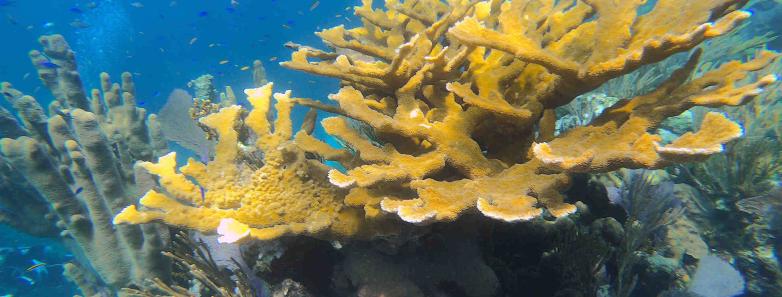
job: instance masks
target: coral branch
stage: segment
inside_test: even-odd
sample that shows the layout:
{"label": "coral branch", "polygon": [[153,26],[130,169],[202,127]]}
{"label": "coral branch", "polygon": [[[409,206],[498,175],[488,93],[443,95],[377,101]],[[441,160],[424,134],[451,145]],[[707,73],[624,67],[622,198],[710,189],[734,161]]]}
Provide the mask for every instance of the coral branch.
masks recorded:
{"label": "coral branch", "polygon": [[[177,174],[169,164],[161,179],[168,193],[150,193],[140,202],[151,209],[128,208],[117,218],[118,222],[142,223],[157,220],[207,231],[219,230],[227,241],[245,237],[270,238],[286,234],[312,234],[326,229],[346,236],[343,218],[363,228],[391,216],[413,223],[453,220],[472,209],[492,218],[507,221],[559,218],[577,211],[562,193],[568,189],[571,172],[606,172],[622,168],[659,168],[681,162],[698,161],[721,151],[722,145],[741,135],[741,127],[719,114],[708,114],[700,130],[667,143],[654,133],[662,121],[696,106],[742,105],[759,94],[777,77],[753,78],[752,73],[766,68],[777,56],[764,51],[748,62],[728,62],[718,69],[693,78],[700,52],[694,52],[689,63],[652,92],[616,103],[587,125],[556,136],[557,108],[615,78],[688,49],[731,30],[751,14],[740,10],[747,1],[709,0],[683,3],[679,1],[537,0],[510,0],[506,1],[430,0],[386,1],[386,8],[374,8],[372,0],[365,0],[354,9],[362,25],[353,29],[339,26],[316,33],[331,50],[325,51],[292,43],[285,44],[295,50],[285,67],[340,79],[343,87],[329,97],[336,105],[300,98],[291,98],[290,93],[276,94],[276,123],[268,122],[272,104],[271,85],[247,91],[253,108],[241,122],[239,108],[228,108],[202,121],[220,134],[217,157],[207,165],[192,161]],[[288,117],[295,103],[339,115],[321,120],[324,130],[344,146],[334,147],[312,135],[314,115],[309,113],[305,128],[291,141],[293,131]],[[238,125],[249,128],[255,136],[238,140]],[[244,164],[261,150],[264,164]],[[205,190],[187,183],[189,175]],[[363,211],[366,222],[351,217]],[[167,184],[174,176],[183,186]],[[333,166],[323,160],[339,162]]]}
{"label": "coral branch", "polygon": [[[240,106],[224,107],[218,112],[202,118],[201,122],[217,132],[219,136],[215,160],[205,165],[192,159],[180,169],[181,173],[175,172],[175,153],[161,157],[157,163],[146,163],[142,165],[158,176],[167,195],[154,191],[149,192],[138,201],[146,209],[140,210],[133,205],[126,208],[115,217],[114,224],[132,223],[137,224],[160,220],[170,224],[191,228],[206,232],[219,232],[227,240],[234,241],[249,236],[260,239],[271,239],[288,234],[315,234],[328,229],[337,234],[350,235],[356,232],[356,216],[342,207],[343,192],[329,184],[325,179],[325,171],[304,158],[304,152],[293,144],[291,123],[289,117],[291,107],[290,92],[274,94],[277,117],[273,124],[268,120],[267,115],[272,107],[272,83],[259,88],[246,90],[250,102],[254,107],[242,121],[254,134],[257,140],[254,144],[245,145],[240,142],[235,127],[240,121]],[[238,156],[256,148],[263,152],[263,164],[249,164]],[[234,232],[241,229],[249,231],[241,234]],[[198,184],[192,183],[187,177],[193,178]]]}
{"label": "coral branch", "polygon": [[624,168],[661,168],[674,163],[700,161],[711,155],[722,151],[722,145],[740,136],[742,132],[740,127],[720,114],[709,113],[699,132],[686,134],[666,145],[661,144],[662,138],[649,132],[657,128],[663,119],[679,114],[694,106],[740,105],[759,95],[765,87],[775,82],[777,78],[772,75],[763,77],[754,82],[739,86],[752,72],[762,69],[778,57],[770,52],[760,52],[755,59],[744,63],[733,61],[688,82],[687,81],[699,58],[699,52],[696,52],[685,67],[675,73],[654,92],[623,101],[608,109],[590,125],[576,128],[548,143],[539,143],[534,146],[535,156],[556,170],[572,172],[604,172]]}

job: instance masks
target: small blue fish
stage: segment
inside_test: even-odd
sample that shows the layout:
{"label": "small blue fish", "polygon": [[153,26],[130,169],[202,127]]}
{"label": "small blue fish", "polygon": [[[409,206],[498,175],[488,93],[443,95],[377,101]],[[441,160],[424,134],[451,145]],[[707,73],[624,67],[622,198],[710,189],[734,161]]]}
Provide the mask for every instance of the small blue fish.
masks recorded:
{"label": "small blue fish", "polygon": [[39,65],[45,68],[54,69],[60,68],[60,66],[50,61],[43,61],[39,63]]}
{"label": "small blue fish", "polygon": [[80,20],[77,19],[69,23],[70,26],[77,29],[85,29],[90,27],[90,25]]}
{"label": "small blue fish", "polygon": [[83,190],[83,187],[80,187],[76,189],[75,194],[76,195],[80,194]]}
{"label": "small blue fish", "polygon": [[203,187],[199,185],[200,192],[202,200],[203,203],[205,200],[205,195],[206,191]]}
{"label": "small blue fish", "polygon": [[58,110],[53,111],[57,114],[65,119],[71,119],[71,117],[70,113],[64,112],[63,111],[58,109]]}
{"label": "small blue fish", "polygon": [[236,9],[233,7],[229,7],[231,6],[225,8],[225,9],[227,13],[232,13],[236,12]]}
{"label": "small blue fish", "polygon": [[204,17],[208,16],[208,12],[206,11],[202,11],[198,13],[199,18],[200,17]]}
{"label": "small blue fish", "polygon": [[84,11],[78,7],[76,6],[72,6],[74,7],[69,8],[69,12],[78,14],[82,14]]}
{"label": "small blue fish", "polygon": [[0,0],[0,7],[2,7],[11,6],[15,4],[15,1],[11,0]]}
{"label": "small blue fish", "polygon": [[21,280],[25,283],[30,286],[35,285],[35,281],[33,279],[26,276],[19,276],[21,277],[16,277]]}
{"label": "small blue fish", "polygon": [[18,25],[18,21],[12,16],[10,15],[6,15],[6,18],[9,23],[9,24],[14,25]]}
{"label": "small blue fish", "polygon": [[203,146],[198,154],[199,158],[200,161],[205,164],[209,162],[210,161],[209,156],[209,148],[205,146]]}

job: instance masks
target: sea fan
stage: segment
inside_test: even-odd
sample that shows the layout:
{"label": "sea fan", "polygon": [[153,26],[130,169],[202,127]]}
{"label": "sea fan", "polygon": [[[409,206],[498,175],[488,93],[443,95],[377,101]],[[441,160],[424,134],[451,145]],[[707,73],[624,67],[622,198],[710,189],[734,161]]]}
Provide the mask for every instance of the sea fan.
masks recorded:
{"label": "sea fan", "polygon": [[745,283],[743,278],[739,272],[725,260],[713,255],[707,255],[700,260],[699,264],[690,287],[689,291],[704,297],[731,297],[739,295],[743,293]]}
{"label": "sea fan", "polygon": [[175,89],[169,96],[167,102],[160,111],[158,115],[158,119],[161,125],[165,137],[169,140],[174,142],[198,155],[201,160],[207,160],[214,150],[214,143],[206,138],[204,131],[196,124],[195,120],[191,118],[189,111],[193,104],[192,96],[186,91],[181,89]]}

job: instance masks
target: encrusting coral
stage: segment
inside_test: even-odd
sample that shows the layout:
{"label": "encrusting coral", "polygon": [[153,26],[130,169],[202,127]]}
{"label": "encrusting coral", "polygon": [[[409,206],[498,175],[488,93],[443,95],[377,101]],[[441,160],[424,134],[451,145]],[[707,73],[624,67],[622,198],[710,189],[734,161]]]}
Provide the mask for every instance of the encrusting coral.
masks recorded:
{"label": "encrusting coral", "polygon": [[[453,220],[466,211],[474,209],[489,217],[506,221],[529,220],[540,216],[562,217],[577,211],[562,194],[570,184],[569,173],[610,171],[622,168],[658,168],[675,163],[697,161],[722,151],[723,144],[742,135],[741,127],[716,112],[708,115],[700,130],[666,143],[652,133],[662,121],[695,106],[741,105],[759,94],[777,78],[771,74],[745,83],[744,78],[770,64],[778,55],[767,51],[746,62],[731,62],[698,77],[691,77],[700,52],[693,53],[689,63],[652,92],[620,101],[588,125],[554,136],[557,108],[615,78],[694,47],[705,40],[725,34],[751,15],[740,9],[747,1],[714,0],[691,2],[661,0],[645,6],[646,1],[566,1],[544,0],[478,1],[456,0],[386,1],[386,9],[374,9],[372,0],[365,0],[354,10],[364,25],[350,30],[340,26],[317,33],[335,52],[328,52],[291,43],[287,46],[296,50],[285,67],[340,79],[344,87],[329,97],[337,106],[278,93],[275,132],[269,129],[270,86],[247,91],[253,108],[242,122],[258,136],[254,147],[239,142],[233,124],[242,118],[240,107],[228,107],[201,120],[221,135],[215,160],[205,165],[192,160],[176,174],[173,155],[143,166],[159,176],[168,195],[152,191],[140,200],[146,211],[131,206],[115,217],[115,223],[142,223],[161,220],[171,224],[224,233],[228,241],[249,236],[266,239],[286,234],[312,234],[328,228],[346,236],[372,221],[393,214],[410,223]],[[341,115],[321,121],[327,133],[339,139],[347,148],[334,148],[304,131],[292,137],[288,116],[294,103]],[[262,168],[247,168],[241,156],[251,154],[256,146],[265,154]],[[329,168],[314,159],[335,161],[342,165]],[[366,222],[356,220],[363,210]]]}
{"label": "encrusting coral", "polygon": [[[30,56],[42,81],[52,92],[55,99],[49,106],[49,117],[35,99],[13,88],[10,83],[2,83],[2,94],[18,112],[21,124],[12,117],[3,118],[15,125],[20,134],[4,134],[0,142],[1,162],[11,169],[1,172],[3,180],[10,183],[9,188],[31,189],[2,199],[16,202],[3,206],[20,207],[19,214],[29,213],[31,205],[47,205],[33,210],[38,213],[15,223],[19,225],[32,224],[60,231],[60,236],[79,258],[87,261],[68,264],[67,269],[79,285],[98,285],[114,290],[132,285],[143,286],[148,277],[169,278],[170,263],[160,253],[168,243],[168,230],[164,225],[154,224],[142,226],[113,226],[111,220],[112,216],[149,188],[155,187],[155,182],[148,173],[133,165],[138,160],[149,160],[164,152],[166,147],[153,116],[147,117],[145,110],[135,106],[135,93],[132,77],[129,73],[122,74],[122,84],[112,83],[107,73],[101,74],[101,90],[93,90],[89,98],[83,88],[76,66],[75,55],[61,35],[52,35],[39,38],[45,52],[31,51]],[[85,292],[96,292],[101,289],[83,288]]]}

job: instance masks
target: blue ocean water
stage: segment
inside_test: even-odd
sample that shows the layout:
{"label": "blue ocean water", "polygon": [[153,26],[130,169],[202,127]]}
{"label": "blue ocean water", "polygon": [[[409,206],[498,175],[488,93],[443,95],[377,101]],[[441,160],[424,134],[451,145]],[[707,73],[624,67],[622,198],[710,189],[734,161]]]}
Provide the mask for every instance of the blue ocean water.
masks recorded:
{"label": "blue ocean water", "polygon": [[175,88],[186,88],[189,81],[208,73],[214,75],[216,86],[231,85],[237,92],[252,85],[251,72],[239,70],[257,59],[264,63],[269,81],[274,81],[276,90],[295,89],[295,96],[323,99],[338,86],[337,81],[282,68],[277,64],[288,59],[291,51],[282,45],[287,41],[320,46],[320,39],[312,33],[341,24],[358,24],[357,19],[348,8],[358,5],[360,1],[321,1],[312,9],[314,1],[240,1],[234,7],[229,0],[177,1],[67,1],[7,0],[0,4],[0,15],[4,16],[0,33],[7,42],[3,42],[0,75],[4,81],[12,82],[17,89],[26,90],[45,106],[52,98],[36,79],[35,70],[25,57],[28,51],[39,47],[37,41],[38,36],[55,33],[64,35],[76,53],[84,85],[92,87],[99,86],[98,73],[106,72],[118,79],[120,72],[132,72],[138,89],[139,106],[155,111],[162,107],[169,92]]}

